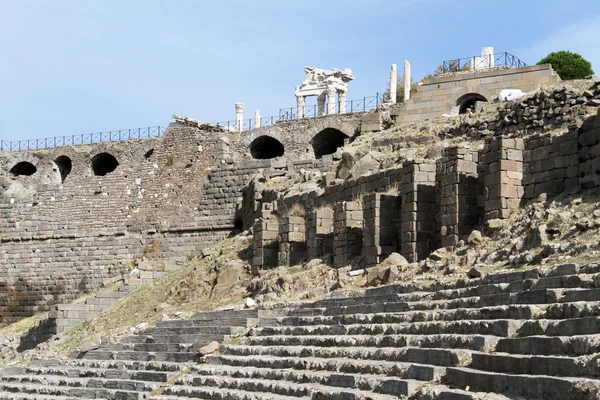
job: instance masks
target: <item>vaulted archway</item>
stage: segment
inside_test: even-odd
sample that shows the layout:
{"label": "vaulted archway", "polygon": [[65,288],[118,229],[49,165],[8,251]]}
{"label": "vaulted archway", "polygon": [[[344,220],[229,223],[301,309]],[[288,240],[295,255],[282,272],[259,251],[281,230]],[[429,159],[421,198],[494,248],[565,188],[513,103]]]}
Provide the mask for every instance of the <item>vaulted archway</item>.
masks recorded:
{"label": "vaulted archway", "polygon": [[112,154],[106,153],[102,153],[95,155],[92,159],[92,168],[94,175],[99,176],[104,176],[109,173],[113,172],[119,165],[118,161]]}
{"label": "vaulted archway", "polygon": [[282,143],[278,140],[270,136],[263,135],[258,137],[251,142],[250,147],[250,152],[253,158],[258,159],[269,159],[282,156],[284,155],[284,147]]}
{"label": "vaulted archway", "polygon": [[478,93],[468,93],[457,99],[456,104],[458,108],[458,114],[462,114],[466,113],[469,109],[473,108],[478,101],[488,102],[488,100],[482,95]]}
{"label": "vaulted archway", "polygon": [[349,136],[334,128],[325,128],[314,136],[311,140],[311,144],[313,148],[316,159],[322,158],[325,155],[333,154],[341,147],[344,145],[344,140],[349,138]]}
{"label": "vaulted archway", "polygon": [[27,161],[21,161],[16,164],[11,168],[9,172],[15,176],[30,176],[37,172],[37,167],[31,163]]}
{"label": "vaulted archway", "polygon": [[64,182],[67,177],[70,173],[72,169],[72,161],[69,157],[62,155],[58,157],[54,160],[54,162],[57,167],[61,177],[61,182]]}

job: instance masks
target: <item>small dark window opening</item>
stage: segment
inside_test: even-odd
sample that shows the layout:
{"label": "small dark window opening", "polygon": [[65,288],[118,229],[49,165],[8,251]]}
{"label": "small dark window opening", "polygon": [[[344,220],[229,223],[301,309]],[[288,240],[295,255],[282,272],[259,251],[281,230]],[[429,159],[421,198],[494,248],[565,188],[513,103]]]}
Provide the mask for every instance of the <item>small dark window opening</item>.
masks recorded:
{"label": "small dark window opening", "polygon": [[250,146],[250,151],[253,158],[258,159],[269,159],[281,156],[284,154],[284,148],[283,144],[276,139],[268,136],[260,136],[253,141]]}
{"label": "small dark window opening", "polygon": [[144,158],[147,160],[149,160],[152,155],[153,155],[154,151],[154,149],[150,149],[149,151],[145,153]]}
{"label": "small dark window opening", "polygon": [[25,161],[21,161],[15,165],[11,168],[10,173],[16,176],[30,176],[34,174],[37,170],[36,166],[29,162]]}
{"label": "small dark window opening", "polygon": [[59,157],[54,160],[54,161],[58,168],[61,178],[61,182],[64,182],[67,177],[70,173],[72,169],[72,162],[70,158],[66,156],[59,156]]}
{"label": "small dark window opening", "polygon": [[319,159],[326,155],[335,153],[338,149],[344,145],[344,140],[348,138],[348,136],[340,131],[336,129],[332,128],[327,128],[315,135],[311,141],[312,146],[315,154],[315,158]]}
{"label": "small dark window opening", "polygon": [[109,173],[113,172],[120,165],[116,158],[112,155],[108,153],[100,153],[92,158],[92,168],[94,175],[99,176],[104,176]]}

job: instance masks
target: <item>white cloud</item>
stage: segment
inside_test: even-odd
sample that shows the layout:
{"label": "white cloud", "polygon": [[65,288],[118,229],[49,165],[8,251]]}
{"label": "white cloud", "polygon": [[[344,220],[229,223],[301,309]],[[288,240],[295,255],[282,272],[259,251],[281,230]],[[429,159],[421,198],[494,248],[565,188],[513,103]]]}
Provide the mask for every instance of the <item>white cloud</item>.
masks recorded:
{"label": "white cloud", "polygon": [[600,77],[600,46],[598,46],[598,41],[600,37],[600,14],[592,18],[583,20],[578,22],[564,27],[542,40],[520,49],[515,54],[533,64],[551,52],[555,51],[566,50],[572,51],[580,54],[586,59],[591,62],[593,70]]}

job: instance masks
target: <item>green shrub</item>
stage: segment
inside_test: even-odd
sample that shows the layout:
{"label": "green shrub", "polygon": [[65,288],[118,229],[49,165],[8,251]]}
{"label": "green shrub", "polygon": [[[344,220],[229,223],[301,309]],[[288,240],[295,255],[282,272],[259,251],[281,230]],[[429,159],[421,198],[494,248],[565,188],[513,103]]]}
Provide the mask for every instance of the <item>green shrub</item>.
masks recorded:
{"label": "green shrub", "polygon": [[537,63],[538,64],[552,64],[553,68],[563,80],[581,79],[594,74],[590,62],[584,59],[580,54],[569,51],[563,51],[552,52]]}

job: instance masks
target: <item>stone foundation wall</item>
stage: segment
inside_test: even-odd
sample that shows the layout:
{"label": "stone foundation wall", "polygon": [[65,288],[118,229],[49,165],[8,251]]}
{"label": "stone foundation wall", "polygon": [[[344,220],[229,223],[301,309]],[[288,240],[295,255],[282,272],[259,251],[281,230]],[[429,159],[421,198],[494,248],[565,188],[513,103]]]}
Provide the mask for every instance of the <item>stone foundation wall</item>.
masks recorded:
{"label": "stone foundation wall", "polygon": [[[464,145],[446,148],[437,162],[417,159],[405,162],[403,166],[327,187],[322,191],[284,198],[274,202],[269,212],[272,232],[277,232],[277,215],[280,221],[293,209],[301,208],[306,211],[306,252],[294,254],[297,261],[325,256],[325,239],[333,232],[333,264],[337,267],[362,265],[369,266],[381,261],[392,252],[399,252],[410,261],[422,260],[438,247],[454,247],[475,229],[483,229],[492,222],[506,219],[524,203],[544,193],[548,198],[575,190],[598,189],[600,179],[600,109],[598,115],[588,118],[581,127],[550,136],[537,134],[525,138],[505,137],[488,138],[480,151]],[[260,252],[263,231],[255,231],[255,253]],[[266,220],[258,219],[257,226],[264,226]],[[287,258],[282,265],[291,265]],[[261,264],[255,264],[255,269],[261,269]]]}

